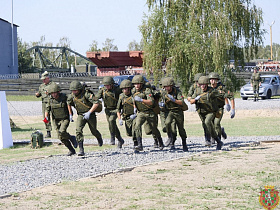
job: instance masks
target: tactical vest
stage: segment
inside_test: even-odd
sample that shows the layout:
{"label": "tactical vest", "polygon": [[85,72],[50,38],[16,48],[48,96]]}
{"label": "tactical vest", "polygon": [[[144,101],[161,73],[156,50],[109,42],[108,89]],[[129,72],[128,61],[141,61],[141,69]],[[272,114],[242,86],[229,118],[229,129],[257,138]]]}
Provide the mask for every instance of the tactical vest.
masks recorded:
{"label": "tactical vest", "polygon": [[44,84],[44,83],[40,85],[39,90],[39,91],[41,95],[42,102],[43,102],[47,103],[49,99],[49,96],[47,95],[48,89],[53,82],[50,81],[48,84]]}
{"label": "tactical vest", "polygon": [[[147,105],[142,102],[135,101],[135,105],[140,112],[151,111],[153,107],[154,106],[151,106]],[[145,92],[147,88],[147,87],[144,86],[139,92],[135,92],[133,95],[133,99],[136,96],[138,96],[143,99],[147,100],[147,98]]]}
{"label": "tactical vest", "polygon": [[214,89],[218,91],[217,100],[217,105],[219,108],[223,108],[225,104],[225,93],[224,86],[221,84],[217,84],[217,87],[215,88]]}
{"label": "tactical vest", "polygon": [[91,102],[86,99],[85,95],[86,91],[83,90],[77,97],[73,95],[73,101],[78,114],[83,114],[89,111],[93,105]]}
{"label": "tactical vest", "polygon": [[214,89],[210,87],[207,87],[207,89],[204,93],[201,88],[197,88],[196,91],[197,91],[197,95],[199,95],[201,96],[200,100],[196,103],[197,107],[197,111],[201,113],[210,113],[218,111],[217,101],[217,97],[213,95],[214,93],[213,94]]}
{"label": "tactical vest", "polygon": [[133,114],[134,114],[134,108],[131,94],[130,96],[122,96],[121,101],[122,101],[123,111],[123,115],[124,117],[129,116]]}
{"label": "tactical vest", "polygon": [[50,105],[52,114],[56,120],[68,119],[69,118],[69,114],[67,104],[67,97],[64,93],[60,93],[60,95],[58,99],[55,99],[51,98],[50,101]]}
{"label": "tactical vest", "polygon": [[[172,110],[177,111],[181,110],[179,105],[173,102],[169,99],[167,95],[168,94],[166,91],[164,95],[166,109],[171,111]],[[173,89],[171,93],[169,93],[169,94],[173,96],[174,99],[178,100],[177,95],[178,91],[176,87],[173,87]]]}
{"label": "tactical vest", "polygon": [[110,90],[110,91],[105,88],[103,89],[103,93],[102,97],[104,102],[104,106],[109,109],[116,109],[119,96],[120,95],[116,93],[116,89],[114,86],[112,90]]}

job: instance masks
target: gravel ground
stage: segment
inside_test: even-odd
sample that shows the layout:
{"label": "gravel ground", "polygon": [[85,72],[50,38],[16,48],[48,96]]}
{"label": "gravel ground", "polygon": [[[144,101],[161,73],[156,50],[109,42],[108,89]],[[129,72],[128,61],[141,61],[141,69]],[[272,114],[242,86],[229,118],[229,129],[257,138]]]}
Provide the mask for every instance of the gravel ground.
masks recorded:
{"label": "gravel ground", "polygon": [[[94,176],[118,170],[150,163],[190,156],[200,152],[210,152],[215,150],[214,146],[209,148],[203,147],[203,138],[188,138],[189,152],[183,152],[181,142],[177,141],[176,150],[171,151],[166,148],[162,151],[152,148],[153,140],[149,138],[142,140],[145,146],[144,151],[137,154],[133,153],[131,141],[126,142],[123,149],[113,149],[87,153],[83,158],[76,155],[69,157],[62,155],[39,159],[35,159],[6,165],[0,165],[0,195],[25,191],[34,188],[60,182],[66,180],[77,180],[82,178]],[[41,115],[41,102],[8,102],[9,115],[34,116]],[[280,99],[262,100],[258,102],[253,102],[252,100],[244,101],[240,99],[236,99],[236,109],[244,110],[251,109],[279,109],[280,105]],[[231,148],[258,142],[265,140],[273,140],[280,139],[280,136],[263,136],[253,137],[255,136],[245,137],[230,137],[224,141],[225,144],[222,150],[230,150]],[[96,143],[96,139],[86,139],[84,143]],[[193,106],[189,106],[191,111],[195,111]],[[109,143],[109,140],[104,140],[105,143]]]}

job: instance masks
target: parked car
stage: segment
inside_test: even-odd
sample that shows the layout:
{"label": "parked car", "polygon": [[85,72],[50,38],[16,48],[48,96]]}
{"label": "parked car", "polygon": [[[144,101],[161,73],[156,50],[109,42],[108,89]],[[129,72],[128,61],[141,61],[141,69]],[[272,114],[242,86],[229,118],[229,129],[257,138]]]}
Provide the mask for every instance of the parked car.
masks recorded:
{"label": "parked car", "polygon": [[[261,76],[261,85],[259,88],[259,98],[260,96],[263,100],[265,99],[269,99],[273,96],[279,96],[280,94],[280,80],[278,75],[265,75]],[[250,97],[254,97],[253,88],[249,82],[240,89],[240,94],[243,100],[247,100]]]}
{"label": "parked car", "polygon": [[[113,77],[115,84],[119,86],[123,80],[127,79],[131,81],[132,81],[132,80],[135,75],[119,75],[121,76],[117,76]],[[102,84],[99,86],[99,89],[105,86]],[[147,82],[149,82],[146,78],[144,75],[144,80]]]}

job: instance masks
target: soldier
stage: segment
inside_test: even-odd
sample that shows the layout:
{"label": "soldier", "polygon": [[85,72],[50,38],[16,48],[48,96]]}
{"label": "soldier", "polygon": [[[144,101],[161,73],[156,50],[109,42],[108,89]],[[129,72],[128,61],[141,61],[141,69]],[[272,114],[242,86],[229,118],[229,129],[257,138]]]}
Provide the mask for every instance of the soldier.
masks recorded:
{"label": "soldier", "polygon": [[76,81],[72,81],[70,85],[70,89],[72,92],[72,94],[69,94],[68,97],[67,101],[70,121],[73,121],[73,112],[71,106],[74,106],[77,111],[78,117],[77,116],[76,129],[76,136],[78,143],[79,147],[79,151],[78,156],[84,156],[84,152],[83,141],[84,143],[83,129],[86,123],[87,123],[92,134],[93,135],[97,138],[98,143],[99,147],[103,145],[103,141],[102,137],[100,133],[97,129],[97,123],[95,111],[98,107],[100,102],[99,101],[90,90],[85,90],[83,86],[80,82]]}
{"label": "soldier", "polygon": [[219,110],[219,117],[215,117],[213,123],[214,123],[214,127],[219,137],[221,138],[221,135],[225,140],[227,137],[223,127],[221,127],[221,123],[220,125],[224,112],[224,107],[226,104],[226,110],[229,111],[230,111],[231,107],[228,102],[228,99],[230,99],[232,107],[231,113],[230,114],[231,118],[234,118],[235,114],[235,106],[234,97],[233,93],[228,90],[221,82],[217,82],[221,79],[220,78],[219,74],[215,72],[211,72],[209,75],[210,83],[212,88],[218,91],[217,99],[217,103]]}
{"label": "soldier", "polygon": [[202,73],[198,73],[196,74],[195,74],[194,78],[194,82],[190,88],[187,96],[187,99],[190,103],[190,100],[195,91],[195,89],[199,86],[198,81],[198,79],[202,76],[204,75]]}
{"label": "soldier", "polygon": [[[42,101],[42,109],[43,119],[45,118],[46,104],[48,103],[49,97],[47,91],[48,87],[54,82],[50,81],[49,75],[47,71],[45,71],[41,76],[41,78],[40,78],[43,82],[39,87],[38,93],[37,91],[35,94],[35,95],[37,98],[41,97]],[[50,138],[51,136],[51,131],[52,129],[50,120],[46,123],[44,120],[46,131],[47,129],[47,133],[45,137],[46,138]],[[50,113],[47,114],[50,115]]]}
{"label": "soldier", "polygon": [[[175,87],[175,85],[174,81],[172,77],[166,77],[162,79],[162,87],[163,87],[165,91],[163,91],[161,97],[162,101],[164,101],[164,105],[166,112],[166,118],[165,123],[168,137],[168,141],[165,146],[167,146],[171,145],[171,149],[175,149],[175,141],[174,136],[176,136],[176,134],[174,134],[171,126],[175,119],[175,121],[179,131],[179,134],[182,140],[183,150],[184,151],[188,151],[186,140],[187,136],[186,132],[184,128],[184,114],[180,106],[184,105],[183,104],[184,98],[179,88]],[[162,103],[161,106],[163,106]]]}
{"label": "soldier", "polygon": [[112,77],[111,76],[107,76],[103,78],[103,81],[104,87],[100,88],[96,96],[97,100],[102,98],[104,103],[105,109],[106,118],[109,125],[109,129],[111,136],[111,145],[115,145],[115,136],[118,140],[118,148],[122,148],[123,143],[124,145],[124,141],[122,138],[119,130],[116,124],[117,114],[117,104],[119,97],[119,96],[122,92],[122,91],[119,87],[114,85],[114,81]]}
{"label": "soldier", "polygon": [[[138,144],[135,148],[136,151],[141,151],[143,150],[142,139],[142,126],[145,121],[147,121],[151,127],[152,128],[152,132],[156,137],[158,141],[159,145],[159,149],[162,150],[164,146],[162,140],[161,135],[156,125],[157,125],[156,119],[157,120],[155,112],[153,111],[154,103],[154,98],[151,89],[145,86],[145,82],[143,76],[141,75],[137,75],[133,77],[132,82],[134,85],[134,89],[133,87],[132,92],[134,103],[134,115],[131,115],[131,119],[132,118],[136,117],[135,128],[135,132]],[[137,113],[137,118],[136,116]]]}
{"label": "soldier", "polygon": [[253,87],[254,97],[254,101],[258,101],[257,100],[259,96],[259,86],[261,85],[261,81],[260,74],[258,73],[256,68],[254,68],[254,71],[251,77],[250,83],[251,81],[251,86]]}
{"label": "soldier", "polygon": [[[214,128],[213,121],[215,115],[218,110],[217,101],[217,91],[212,88],[208,86],[209,82],[209,78],[205,76],[201,76],[198,81],[200,88],[196,88],[195,92],[192,97],[190,101],[191,104],[196,104],[197,111],[199,115],[202,122],[203,124],[204,122],[207,129],[207,132],[210,133],[211,137],[217,142],[217,146],[216,148],[217,150],[221,150],[223,143],[217,134]],[[211,146],[211,141],[210,144]]]}
{"label": "soldier", "polygon": [[60,140],[69,150],[68,156],[70,156],[76,154],[76,152],[74,148],[73,147],[77,148],[77,143],[76,138],[75,136],[71,136],[67,131],[70,122],[69,119],[69,114],[67,106],[67,98],[66,94],[62,93],[60,93],[61,89],[56,83],[54,83],[48,87],[48,92],[51,96],[46,106],[45,119],[48,120],[50,116],[49,115],[50,112],[52,115],[53,124]]}
{"label": "soldier", "polygon": [[127,136],[131,136],[134,143],[134,147],[138,145],[138,144],[134,131],[134,123],[135,123],[134,119],[131,119],[130,116],[134,114],[134,107],[131,92],[132,84],[130,80],[123,80],[120,85],[120,89],[121,88],[123,93],[121,94],[120,94],[117,106],[117,114],[119,121],[119,125],[121,126],[123,125],[123,121],[125,121],[125,125]]}

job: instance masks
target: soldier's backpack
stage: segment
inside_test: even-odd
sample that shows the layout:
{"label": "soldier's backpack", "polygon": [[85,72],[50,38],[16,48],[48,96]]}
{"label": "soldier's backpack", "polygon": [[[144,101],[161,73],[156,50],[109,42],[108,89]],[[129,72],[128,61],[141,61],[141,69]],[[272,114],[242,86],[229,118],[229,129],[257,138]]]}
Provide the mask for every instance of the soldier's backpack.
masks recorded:
{"label": "soldier's backpack", "polygon": [[31,135],[31,148],[35,149],[40,148],[42,148],[44,144],[44,142],[43,133],[38,130],[34,132]]}

